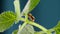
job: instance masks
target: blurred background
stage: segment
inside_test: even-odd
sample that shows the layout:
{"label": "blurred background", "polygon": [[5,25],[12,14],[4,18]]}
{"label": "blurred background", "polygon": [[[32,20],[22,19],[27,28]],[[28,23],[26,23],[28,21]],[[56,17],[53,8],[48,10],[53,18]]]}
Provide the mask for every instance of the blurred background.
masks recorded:
{"label": "blurred background", "polygon": [[[60,10],[60,0],[41,0],[39,4],[38,4],[34,10],[32,10],[31,14],[32,12],[32,14],[35,18],[35,23],[36,21],[39,25],[40,24],[46,28],[49,29],[53,27],[57,24],[58,20],[60,20],[60,12],[59,14]],[[4,12],[5,11],[14,11],[14,5],[13,4],[14,0],[0,0],[0,13]],[[17,29],[19,24],[23,23],[21,22],[17,24],[15,24],[11,27],[5,31],[1,33],[0,34],[11,34],[13,30]],[[25,5],[28,0],[20,0],[21,6],[21,11],[22,11]],[[39,31],[39,29],[35,27],[34,27],[36,31]]]}

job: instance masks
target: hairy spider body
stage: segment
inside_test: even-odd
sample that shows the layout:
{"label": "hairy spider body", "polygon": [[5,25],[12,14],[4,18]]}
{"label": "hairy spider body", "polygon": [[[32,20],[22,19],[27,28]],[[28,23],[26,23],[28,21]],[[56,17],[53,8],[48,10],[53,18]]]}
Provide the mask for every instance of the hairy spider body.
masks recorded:
{"label": "hairy spider body", "polygon": [[35,21],[35,17],[30,13],[28,13],[28,17],[30,20],[34,22]]}

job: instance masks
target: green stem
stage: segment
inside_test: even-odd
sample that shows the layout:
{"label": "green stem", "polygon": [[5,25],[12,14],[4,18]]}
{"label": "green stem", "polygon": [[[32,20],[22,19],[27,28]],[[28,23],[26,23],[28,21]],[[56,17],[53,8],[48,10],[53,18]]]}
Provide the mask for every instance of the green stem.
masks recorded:
{"label": "green stem", "polygon": [[29,24],[30,24],[39,28],[45,32],[45,33],[50,34],[52,33],[49,31],[44,27],[39,24],[35,23],[36,22],[29,21],[28,25]]}
{"label": "green stem", "polygon": [[15,0],[14,2],[15,12],[17,16],[17,21],[15,22],[19,22],[20,14],[21,9],[20,11],[20,5],[19,0]]}
{"label": "green stem", "polygon": [[48,30],[42,26],[34,22],[30,21],[29,20],[29,24],[33,25],[39,28],[45,32],[49,31]]}
{"label": "green stem", "polygon": [[[24,22],[20,29],[20,32],[28,22],[28,14],[27,16],[28,12],[26,12],[25,15],[25,19],[23,19],[22,20],[24,20]],[[27,8],[27,11],[30,11],[28,10],[29,8],[28,7],[30,6],[26,7],[25,7],[24,11],[21,13],[20,20],[21,20],[21,15],[22,17],[26,8]]]}
{"label": "green stem", "polygon": [[[28,20],[28,24],[30,24],[39,28],[44,31],[44,32],[48,34],[48,33],[51,34],[51,32],[49,31],[44,27],[34,22]],[[24,21],[24,18],[21,18],[22,21]]]}
{"label": "green stem", "polygon": [[22,30],[26,25],[28,23],[23,23],[20,29],[21,32]]}
{"label": "green stem", "polygon": [[25,16],[25,20],[20,29],[20,32],[24,27],[25,26],[26,26],[28,22],[27,23],[28,17],[26,12]]}

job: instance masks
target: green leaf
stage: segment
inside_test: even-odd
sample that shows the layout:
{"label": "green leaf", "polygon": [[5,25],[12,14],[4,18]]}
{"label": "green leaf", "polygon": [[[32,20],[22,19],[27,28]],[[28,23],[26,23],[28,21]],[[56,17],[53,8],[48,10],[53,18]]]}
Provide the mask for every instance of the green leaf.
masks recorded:
{"label": "green leaf", "polygon": [[11,33],[13,34],[17,34],[18,30],[15,30]]}
{"label": "green leaf", "polygon": [[22,15],[30,12],[39,4],[40,0],[28,0],[27,5],[26,3],[25,7],[22,12]]}
{"label": "green leaf", "polygon": [[53,28],[55,30],[56,34],[60,34],[60,20],[57,25]]}
{"label": "green leaf", "polygon": [[19,30],[15,30],[12,34],[17,34],[15,33],[24,34],[34,34],[35,31],[34,30],[33,26],[29,25],[26,25],[22,30],[20,33]]}
{"label": "green leaf", "polygon": [[0,32],[3,32],[9,28],[13,25],[15,20],[16,20],[16,18],[15,14],[11,11],[6,11],[0,14]]}
{"label": "green leaf", "polygon": [[32,10],[39,4],[40,0],[30,0],[30,5],[29,10],[31,11]]}

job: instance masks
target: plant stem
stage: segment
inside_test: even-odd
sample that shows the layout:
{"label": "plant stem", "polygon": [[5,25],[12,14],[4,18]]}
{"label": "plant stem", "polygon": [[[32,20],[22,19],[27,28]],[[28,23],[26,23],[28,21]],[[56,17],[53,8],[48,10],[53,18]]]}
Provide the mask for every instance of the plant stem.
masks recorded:
{"label": "plant stem", "polygon": [[30,21],[29,20],[29,24],[33,25],[39,28],[45,32],[49,31],[48,30],[42,26],[34,22]]}
{"label": "plant stem", "polygon": [[25,20],[20,29],[20,32],[24,27],[24,25],[25,27],[28,22],[27,19],[28,21],[28,17],[26,12],[25,16]]}
{"label": "plant stem", "polygon": [[19,25],[19,28],[17,34],[20,34],[20,29],[21,25]]}
{"label": "plant stem", "polygon": [[[39,28],[45,32],[45,33],[50,34],[52,33],[49,31],[44,27],[40,25],[35,22],[29,21],[28,19],[28,24],[30,24]],[[21,18],[22,21],[24,21],[24,18]]]}
{"label": "plant stem", "polygon": [[[29,24],[33,25],[41,29],[45,32],[48,31],[47,29],[40,25],[34,22],[27,20],[29,21],[28,25]],[[24,18],[21,18],[22,21],[24,21]]]}
{"label": "plant stem", "polygon": [[21,12],[20,7],[19,0],[15,0],[14,2],[15,12],[17,16],[17,21],[15,22],[19,22],[20,18],[19,20],[20,16],[20,10]]}
{"label": "plant stem", "polygon": [[[27,16],[29,9],[28,11],[29,7],[28,5],[26,6],[25,7],[23,11],[20,16],[20,21],[21,19],[21,15],[22,17],[24,13],[24,10],[26,12],[25,15],[25,19],[23,19],[22,20],[24,20],[24,22],[20,29],[20,32],[28,22],[28,14]],[[27,4],[28,4],[28,3],[27,2]]]}
{"label": "plant stem", "polygon": [[21,27],[20,26],[20,31],[22,31],[22,30],[26,25],[28,23],[23,23]]}
{"label": "plant stem", "polygon": [[29,22],[28,24],[30,24],[39,28],[45,32],[45,33],[50,34],[52,33],[49,31],[44,27],[34,22],[30,21]]}

